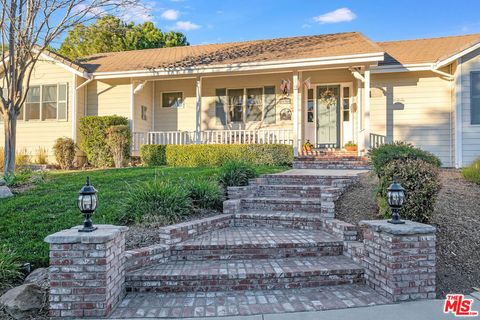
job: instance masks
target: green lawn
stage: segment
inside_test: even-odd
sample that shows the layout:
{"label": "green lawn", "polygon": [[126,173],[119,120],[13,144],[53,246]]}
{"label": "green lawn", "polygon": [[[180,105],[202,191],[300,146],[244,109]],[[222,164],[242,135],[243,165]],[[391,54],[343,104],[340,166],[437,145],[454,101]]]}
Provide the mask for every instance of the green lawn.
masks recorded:
{"label": "green lawn", "polygon": [[[165,167],[149,168],[140,167],[136,168],[85,171],[67,172],[52,172],[47,174],[45,183],[41,183],[26,191],[8,199],[0,200],[0,243],[8,249],[14,250],[20,258],[20,262],[30,262],[35,267],[48,265],[48,246],[42,241],[46,236],[60,230],[81,224],[83,220],[81,215],[76,206],[76,200],[78,192],[84,183],[87,176],[98,191],[99,205],[93,219],[95,223],[106,223],[115,224],[117,218],[124,208],[124,202],[130,188],[140,182],[151,180],[156,176],[161,179],[171,179],[180,183],[183,178],[190,176],[200,178],[214,177],[219,168],[179,168]],[[278,172],[287,169],[280,167],[258,167],[257,170],[259,174]]]}

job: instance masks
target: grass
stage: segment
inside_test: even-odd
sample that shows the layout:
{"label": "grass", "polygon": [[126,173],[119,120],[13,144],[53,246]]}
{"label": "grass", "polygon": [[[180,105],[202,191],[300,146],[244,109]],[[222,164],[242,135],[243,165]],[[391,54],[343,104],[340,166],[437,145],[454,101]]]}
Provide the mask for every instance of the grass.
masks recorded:
{"label": "grass", "polygon": [[469,167],[463,168],[461,172],[466,181],[472,182],[480,185],[480,159],[475,160]]}
{"label": "grass", "polygon": [[[139,167],[135,168],[83,171],[68,172],[54,171],[48,173],[45,178],[45,182],[37,185],[11,198],[0,200],[0,242],[8,249],[14,250],[19,257],[21,263],[30,262],[35,267],[46,266],[48,262],[48,245],[42,241],[47,235],[82,223],[83,219],[76,206],[76,200],[78,192],[88,175],[98,192],[99,206],[93,218],[95,224],[101,223],[116,224],[124,209],[129,191],[136,183],[152,180],[156,174],[161,174],[161,179],[169,179],[173,181],[181,181],[186,175],[199,179],[211,177],[219,173],[219,168],[206,168]],[[285,170],[284,167],[264,167],[256,167],[259,174],[278,172]]]}

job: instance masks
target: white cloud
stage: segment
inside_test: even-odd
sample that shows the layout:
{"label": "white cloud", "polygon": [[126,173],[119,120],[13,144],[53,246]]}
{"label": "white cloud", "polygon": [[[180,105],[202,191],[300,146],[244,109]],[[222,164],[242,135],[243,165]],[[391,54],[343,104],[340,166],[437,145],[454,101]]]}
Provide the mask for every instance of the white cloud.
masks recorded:
{"label": "white cloud", "polygon": [[301,27],[305,29],[313,27],[309,24],[306,23],[301,26]]}
{"label": "white cloud", "polygon": [[356,18],[356,14],[353,12],[348,8],[339,8],[339,9],[314,17],[313,19],[317,22],[321,24],[335,23],[344,22],[348,22],[353,20]]}
{"label": "white cloud", "polygon": [[172,9],[168,9],[161,14],[161,18],[165,19],[166,20],[177,20],[180,14],[181,13],[177,10]]}
{"label": "white cloud", "polygon": [[148,21],[152,21],[152,10],[153,10],[150,3],[143,3],[132,7],[130,7],[119,14],[119,18],[127,22],[133,22],[138,24],[141,23]]}
{"label": "white cloud", "polygon": [[201,28],[201,26],[190,21],[177,21],[175,25],[172,28],[172,29],[177,30],[188,31],[195,30]]}

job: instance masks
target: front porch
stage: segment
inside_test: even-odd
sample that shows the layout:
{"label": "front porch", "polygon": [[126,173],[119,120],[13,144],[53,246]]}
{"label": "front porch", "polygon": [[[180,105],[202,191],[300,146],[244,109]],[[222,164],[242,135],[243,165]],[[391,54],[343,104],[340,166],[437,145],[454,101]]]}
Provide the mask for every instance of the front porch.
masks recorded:
{"label": "front porch", "polygon": [[160,77],[143,80],[137,79],[131,81],[131,124],[133,135],[133,154],[138,155],[141,144],[288,144],[293,146],[296,156],[302,151],[302,146],[308,139],[317,149],[342,150],[347,142],[357,143],[359,154],[364,154],[369,147],[383,142],[381,137],[370,134],[370,95],[364,93],[370,91],[370,64],[355,64],[311,69],[295,69],[276,71],[271,70],[246,74],[232,72],[220,75],[210,75],[165,79]]}

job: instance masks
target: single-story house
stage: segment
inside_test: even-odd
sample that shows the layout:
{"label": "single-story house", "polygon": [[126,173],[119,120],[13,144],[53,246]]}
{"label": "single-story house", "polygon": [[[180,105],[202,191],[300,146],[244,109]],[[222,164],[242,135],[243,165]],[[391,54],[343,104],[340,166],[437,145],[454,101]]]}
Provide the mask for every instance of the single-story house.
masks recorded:
{"label": "single-story house", "polygon": [[480,155],[480,34],[386,42],[375,42],[358,32],[341,33],[252,41],[96,54],[72,62],[52,52],[45,53],[35,68],[28,98],[19,118],[17,129],[17,148],[26,149],[33,155],[40,146],[51,150],[55,139],[64,136],[79,140],[79,118],[92,115],[120,115],[128,118],[134,139],[133,153],[138,154],[140,144],[150,143],[173,144],[200,143],[290,143],[298,151],[306,140],[321,148],[341,149],[349,141],[357,143],[361,154],[372,146],[390,141],[403,140],[436,154],[448,168],[466,166]]}

